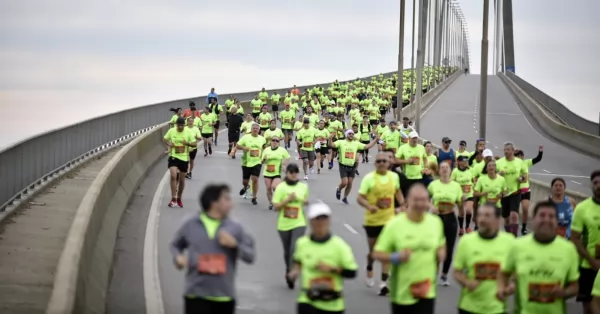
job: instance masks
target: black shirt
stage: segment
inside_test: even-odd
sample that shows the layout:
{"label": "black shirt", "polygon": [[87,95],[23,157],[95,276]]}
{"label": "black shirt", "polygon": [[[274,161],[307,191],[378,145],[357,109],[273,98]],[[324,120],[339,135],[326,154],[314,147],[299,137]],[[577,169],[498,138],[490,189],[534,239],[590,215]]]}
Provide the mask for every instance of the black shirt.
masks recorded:
{"label": "black shirt", "polygon": [[228,133],[232,134],[236,134],[240,132],[240,129],[243,122],[243,116],[238,114],[230,114],[228,117]]}

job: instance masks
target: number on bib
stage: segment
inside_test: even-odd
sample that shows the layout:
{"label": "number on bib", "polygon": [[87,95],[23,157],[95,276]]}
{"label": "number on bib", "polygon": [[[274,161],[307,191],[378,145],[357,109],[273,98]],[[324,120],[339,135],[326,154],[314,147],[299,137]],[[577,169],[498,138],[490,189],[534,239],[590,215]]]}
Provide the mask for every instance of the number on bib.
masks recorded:
{"label": "number on bib", "polygon": [[225,255],[221,254],[199,254],[197,261],[197,269],[199,273],[209,274],[214,275],[222,275],[226,273],[227,269],[227,261]]}
{"label": "number on bib", "polygon": [[390,198],[378,198],[375,205],[381,209],[389,209],[392,204],[392,199]]}
{"label": "number on bib", "polygon": [[462,185],[462,192],[465,193],[470,193],[471,191],[472,185]]}
{"label": "number on bib", "polygon": [[285,218],[294,219],[298,218],[299,208],[297,207],[286,206],[284,209],[284,216]]}
{"label": "number on bib", "polygon": [[500,269],[500,263],[490,262],[488,263],[477,263],[474,265],[475,269],[475,279],[478,280],[496,280],[498,272]]}
{"label": "number on bib", "polygon": [[184,146],[175,146],[174,149],[175,153],[178,154],[182,154],[186,152],[186,147]]}
{"label": "number on bib", "polygon": [[313,143],[311,142],[303,142],[303,146],[304,148],[308,148],[312,147]]}
{"label": "number on bib", "polygon": [[317,277],[319,278],[315,278],[310,281],[310,288],[313,289],[324,291],[330,291],[334,290],[334,281],[332,277]]}
{"label": "number on bib", "polygon": [[275,165],[267,165],[267,172],[275,172]]}
{"label": "number on bib", "polygon": [[284,123],[289,124],[291,121],[291,119],[287,118],[288,119],[284,119]]}
{"label": "number on bib", "polygon": [[249,153],[251,157],[258,157],[260,153],[261,152],[257,149],[251,149]]}
{"label": "number on bib", "polygon": [[446,202],[438,202],[437,207],[437,208],[440,212],[444,212],[453,211],[454,209],[455,204],[454,203]]}
{"label": "number on bib", "polygon": [[431,288],[431,283],[430,279],[426,279],[426,280],[418,282],[412,283],[410,286],[410,291],[412,296],[417,299],[423,299],[427,297]]}
{"label": "number on bib", "polygon": [[419,157],[415,157],[417,156],[413,157],[412,156],[413,162],[412,164],[415,165],[420,165],[420,162],[421,158]]}
{"label": "number on bib", "polygon": [[349,159],[355,159],[355,153],[353,152],[345,152],[344,157],[344,158]]}
{"label": "number on bib", "polygon": [[553,292],[555,288],[558,284],[556,283],[530,283],[528,287],[528,295],[529,293],[528,302],[545,303],[552,303],[556,300]]}

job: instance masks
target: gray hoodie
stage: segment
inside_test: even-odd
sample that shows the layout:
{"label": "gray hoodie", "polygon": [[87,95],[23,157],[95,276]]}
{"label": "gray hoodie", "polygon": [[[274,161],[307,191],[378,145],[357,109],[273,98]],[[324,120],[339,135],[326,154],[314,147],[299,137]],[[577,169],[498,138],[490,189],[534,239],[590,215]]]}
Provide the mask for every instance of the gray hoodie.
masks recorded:
{"label": "gray hoodie", "polygon": [[[214,238],[210,238],[199,214],[185,220],[176,233],[170,247],[171,254],[175,257],[187,250],[187,268],[184,295],[198,297],[227,297],[236,298],[235,289],[235,281],[237,262],[238,258],[251,265],[255,259],[255,249],[253,237],[246,233],[240,223],[227,218],[222,221]],[[201,254],[223,254],[226,258],[226,266],[227,270],[224,275],[214,275],[197,272],[198,258]],[[235,250],[219,245],[218,234],[220,230],[225,230],[237,240],[238,246]]]}

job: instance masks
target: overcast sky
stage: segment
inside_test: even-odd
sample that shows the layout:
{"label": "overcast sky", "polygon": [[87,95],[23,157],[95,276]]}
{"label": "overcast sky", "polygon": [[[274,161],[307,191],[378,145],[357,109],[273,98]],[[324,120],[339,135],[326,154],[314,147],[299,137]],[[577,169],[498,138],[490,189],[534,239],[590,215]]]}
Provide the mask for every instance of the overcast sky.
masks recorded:
{"label": "overcast sky", "polygon": [[[0,135],[0,144],[55,127],[119,109],[204,94],[213,86],[221,93],[324,82],[391,71],[397,66],[399,1],[381,0],[252,0],[207,1],[203,0],[84,0],[0,0]],[[591,119],[598,119],[599,75],[600,63],[595,61],[595,54],[600,50],[599,21],[591,15],[600,9],[598,0],[528,0],[514,2],[516,73],[558,99],[578,113]],[[468,22],[472,72],[476,73],[480,63],[482,0],[462,0],[460,4]],[[23,120],[13,118],[24,110],[33,110],[42,120],[34,128],[16,132]],[[412,1],[408,0],[406,32],[411,34]],[[405,62],[409,67],[411,38],[407,34]],[[490,60],[493,52],[493,19],[490,21]]]}

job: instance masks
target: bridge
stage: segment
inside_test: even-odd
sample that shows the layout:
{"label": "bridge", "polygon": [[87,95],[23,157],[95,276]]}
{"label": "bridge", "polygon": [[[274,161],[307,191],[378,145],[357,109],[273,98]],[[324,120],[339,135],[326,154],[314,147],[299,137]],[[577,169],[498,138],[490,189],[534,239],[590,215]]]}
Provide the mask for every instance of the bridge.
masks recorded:
{"label": "bridge", "polygon": [[[184,209],[167,208],[168,184],[161,139],[165,131],[168,107],[185,107],[190,99],[203,104],[206,97],[194,97],[127,110],[75,124],[27,139],[0,152],[0,228],[0,313],[182,313],[183,276],[173,268],[167,245],[182,218],[197,211],[197,195],[206,182],[218,180],[236,188],[240,185],[239,161],[226,158],[226,146],[219,144],[213,156],[199,161],[194,179],[188,181],[183,198]],[[512,38],[512,9],[510,0],[502,1],[504,51],[499,73],[488,77],[486,146],[501,156],[503,142],[511,141],[532,157],[542,144],[545,152],[543,161],[532,168],[532,198],[537,201],[548,196],[550,179],[559,176],[566,178],[571,198],[580,200],[590,193],[587,184],[590,173],[600,160],[598,125],[575,115],[565,106],[521,78],[515,72]],[[297,291],[287,291],[275,227],[276,216],[268,210],[264,190],[259,192],[258,206],[251,205],[248,200],[235,197],[235,218],[245,224],[258,243],[258,260],[254,266],[241,266],[238,275],[238,313],[293,313]],[[433,83],[420,102],[411,103],[401,113],[414,118],[419,115],[421,136],[438,144],[444,135],[457,142],[465,139],[471,149],[480,133],[479,90],[481,77],[453,72],[443,81]],[[362,229],[362,211],[355,204],[345,205],[335,199],[334,194],[338,178],[337,171],[326,171],[320,175],[312,175],[308,182],[312,199],[324,199],[334,209],[333,231],[351,244],[362,271],[367,250]],[[346,283],[348,313],[388,312],[388,301],[364,286],[361,277]],[[451,287],[440,287],[436,313],[455,313],[460,290],[453,281]],[[233,94],[246,104],[256,92]],[[449,62],[460,69],[468,58],[468,54]],[[581,307],[569,301],[569,313],[577,313]],[[360,164],[361,175],[372,169],[372,164]],[[464,24],[460,24],[459,37],[464,35]],[[440,53],[437,65],[441,66],[444,53]],[[460,20],[458,8],[451,11]],[[354,191],[349,200],[357,198]]]}

